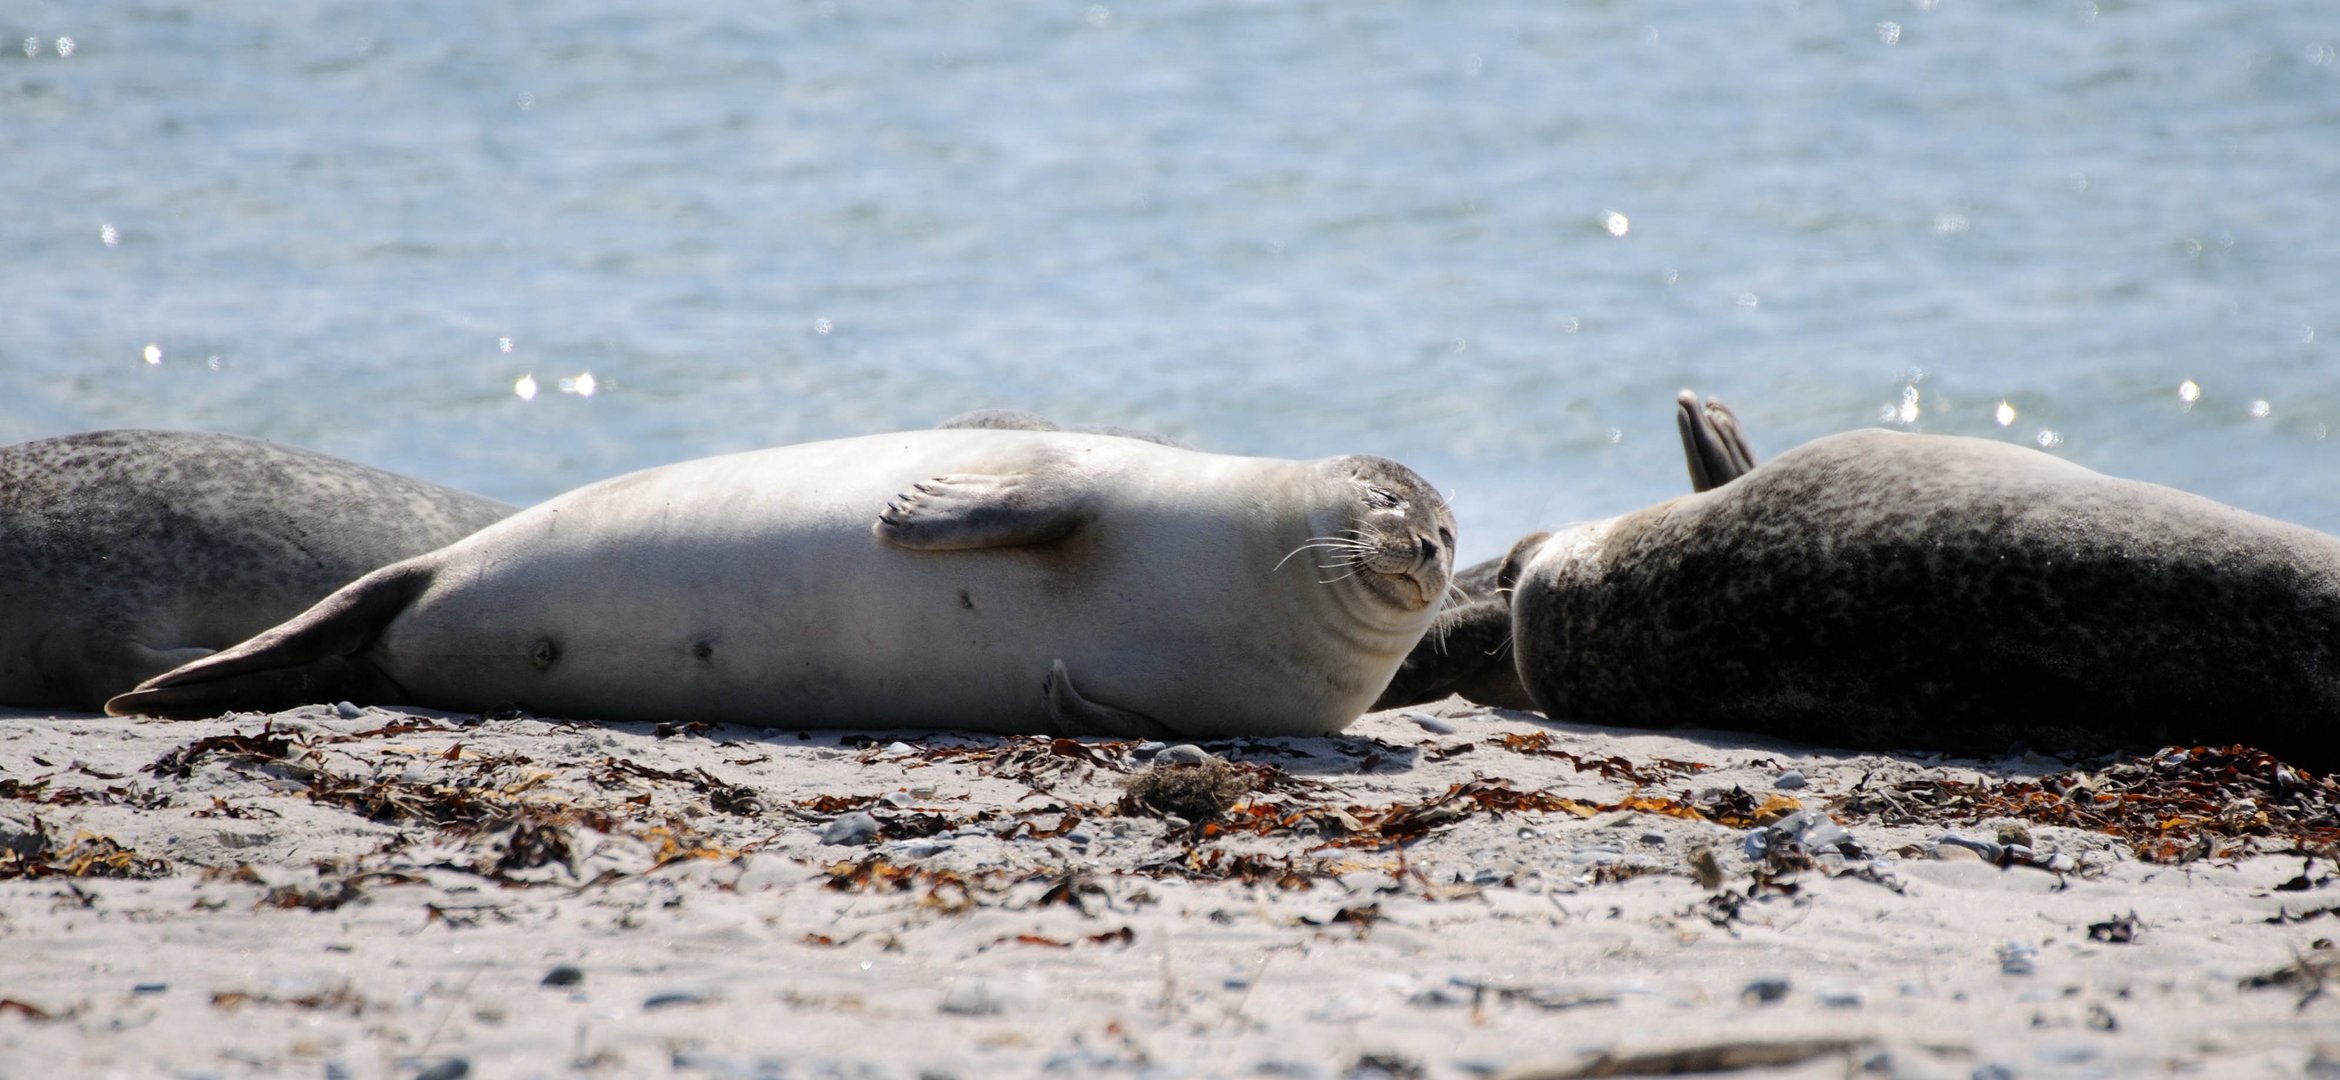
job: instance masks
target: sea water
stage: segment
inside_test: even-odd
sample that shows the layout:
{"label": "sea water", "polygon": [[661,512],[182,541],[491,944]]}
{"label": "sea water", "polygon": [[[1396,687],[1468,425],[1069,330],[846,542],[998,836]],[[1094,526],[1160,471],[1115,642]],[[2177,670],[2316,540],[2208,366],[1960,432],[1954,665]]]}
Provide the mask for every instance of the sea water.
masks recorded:
{"label": "sea water", "polygon": [[2326,0],[2055,0],[988,3],[699,1],[692,4],[18,1],[0,7],[0,442],[110,426],[194,428],[259,434],[523,503],[623,471],[712,453],[913,426],[986,405],[1157,430],[1215,451],[1299,457],[1371,452],[1409,462],[1452,496],[1473,558],[1532,528],[1616,513],[1687,490],[1671,409],[1682,386],[1732,403],[1763,454],[1860,425],[1987,436],[2332,530],[2340,516],[2340,5]]}

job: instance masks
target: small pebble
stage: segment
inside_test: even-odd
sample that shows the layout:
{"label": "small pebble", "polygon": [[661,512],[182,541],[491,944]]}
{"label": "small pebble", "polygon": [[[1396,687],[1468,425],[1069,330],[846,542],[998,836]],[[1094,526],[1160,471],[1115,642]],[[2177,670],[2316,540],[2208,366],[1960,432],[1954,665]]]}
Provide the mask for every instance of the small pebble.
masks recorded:
{"label": "small pebble", "polygon": [[881,823],[873,816],[865,812],[854,812],[840,816],[824,827],[820,835],[820,842],[825,845],[836,846],[852,846],[865,845],[876,839],[882,831]]}
{"label": "small pebble", "polygon": [[1167,744],[1157,741],[1143,741],[1133,747],[1131,751],[1132,756],[1140,760],[1144,760],[1153,758],[1166,748]]}
{"label": "small pebble", "polygon": [[1164,748],[1155,755],[1153,760],[1157,764],[1179,765],[1184,764],[1201,764],[1211,756],[1195,744],[1180,744]]}
{"label": "small pebble", "polygon": [[470,1075],[471,1067],[467,1059],[459,1058],[450,1058],[422,1070],[415,1075],[414,1080],[459,1080]]}
{"label": "small pebble", "polygon": [[934,797],[938,791],[937,785],[930,783],[920,783],[910,787],[908,793],[913,797],[919,799],[926,799]]}
{"label": "small pebble", "polygon": [[48,840],[38,820],[27,812],[9,809],[0,811],[0,852],[13,852],[26,860],[36,859],[48,845]]}
{"label": "small pebble", "polygon": [[880,801],[897,808],[907,808],[913,805],[915,800],[911,794],[905,791],[894,791],[883,796]]}
{"label": "small pebble", "polygon": [[1800,771],[1791,769],[1781,773],[1775,779],[1774,784],[1775,788],[1786,790],[1800,789],[1807,786],[1807,779]]}
{"label": "small pebble", "polygon": [[1835,1008],[1856,1008],[1865,1004],[1865,993],[1858,988],[1842,987],[1824,987],[1817,990],[1815,996],[1823,1006]]}
{"label": "small pebble", "polygon": [[584,979],[584,971],[575,965],[564,964],[553,967],[540,980],[541,987],[564,988],[580,985]]}
{"label": "small pebble", "polygon": [[1742,991],[1741,997],[1743,1001],[1754,1004],[1772,1004],[1782,999],[1790,992],[1791,986],[1789,979],[1783,976],[1765,976],[1749,982]]}
{"label": "small pebble", "polygon": [[914,753],[916,749],[905,742],[896,741],[889,744],[883,752],[888,755],[905,755]]}
{"label": "small pebble", "polygon": [[2036,973],[2038,949],[2021,942],[2010,940],[1999,948],[1998,955],[2002,972],[2008,975],[2028,976]]}
{"label": "small pebble", "polygon": [[1954,834],[1944,834],[1936,838],[1936,845],[1949,845],[1964,848],[1973,852],[1985,861],[1997,862],[2003,849],[1997,842],[1970,838]]}
{"label": "small pebble", "polygon": [[982,982],[970,980],[956,983],[946,993],[938,1008],[943,1013],[968,1016],[995,1015],[1002,1011],[1001,1003]]}
{"label": "small pebble", "polygon": [[1662,847],[1666,842],[1667,838],[1663,833],[1655,832],[1644,832],[1639,839],[1645,845],[1655,847]]}
{"label": "small pebble", "polygon": [[706,992],[689,990],[659,992],[644,1000],[643,1009],[648,1011],[677,1006],[707,1004],[712,998]]}
{"label": "small pebble", "polygon": [[334,711],[338,717],[345,720],[356,719],[362,715],[362,710],[352,702],[344,700],[334,705]]}
{"label": "small pebble", "polygon": [[134,985],[131,992],[136,995],[151,995],[166,992],[169,984],[165,982],[142,982]]}
{"label": "small pebble", "polygon": [[1426,713],[1415,711],[1405,711],[1402,715],[1424,730],[1433,734],[1442,735],[1454,734],[1458,729],[1454,724]]}

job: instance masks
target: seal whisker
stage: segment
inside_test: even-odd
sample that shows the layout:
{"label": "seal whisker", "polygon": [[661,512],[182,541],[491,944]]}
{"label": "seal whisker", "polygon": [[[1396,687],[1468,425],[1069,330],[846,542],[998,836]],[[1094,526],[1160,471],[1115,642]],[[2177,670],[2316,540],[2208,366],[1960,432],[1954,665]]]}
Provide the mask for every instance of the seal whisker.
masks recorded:
{"label": "seal whisker", "polygon": [[1346,540],[1334,537],[1310,537],[1309,539],[1288,553],[1271,568],[1271,574],[1279,569],[1293,557],[1304,551],[1313,549],[1324,550],[1342,550],[1346,549],[1369,550],[1368,546],[1358,541]]}

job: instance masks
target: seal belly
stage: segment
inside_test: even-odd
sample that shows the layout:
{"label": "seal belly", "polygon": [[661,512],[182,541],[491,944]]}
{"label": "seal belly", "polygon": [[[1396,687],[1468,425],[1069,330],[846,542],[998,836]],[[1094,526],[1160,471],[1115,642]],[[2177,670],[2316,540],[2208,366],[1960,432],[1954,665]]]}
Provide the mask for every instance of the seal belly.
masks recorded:
{"label": "seal belly", "polygon": [[[946,551],[907,551],[872,536],[871,524],[892,495],[935,473],[1020,466],[1014,454],[971,455],[934,433],[921,433],[920,450],[873,471],[883,437],[709,460],[663,470],[655,502],[624,479],[577,492],[474,539],[458,572],[444,575],[375,641],[373,659],[414,700],[470,710],[517,702],[546,713],[615,719],[687,717],[752,726],[944,727],[1021,731],[1046,730],[1045,685],[1052,663],[1063,659],[1095,699],[1173,715],[1156,717],[1182,731],[1257,730],[1264,715],[1311,730],[1334,730],[1356,714],[1325,717],[1319,688],[1295,686],[1263,666],[1276,652],[1272,620],[1229,617],[1260,605],[1272,548],[1231,539],[1260,532],[1257,507],[1211,489],[1256,482],[1263,463],[1222,458],[1129,482],[1121,465],[1094,480],[1114,493],[1101,519],[1049,543]],[[1114,463],[1157,449],[1115,445]],[[1164,559],[1163,551],[1210,555]]]}

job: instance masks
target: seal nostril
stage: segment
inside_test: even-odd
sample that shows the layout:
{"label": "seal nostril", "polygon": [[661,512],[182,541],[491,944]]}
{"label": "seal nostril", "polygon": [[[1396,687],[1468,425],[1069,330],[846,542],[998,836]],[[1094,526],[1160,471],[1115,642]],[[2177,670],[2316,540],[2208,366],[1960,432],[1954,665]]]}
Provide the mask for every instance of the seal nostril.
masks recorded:
{"label": "seal nostril", "polygon": [[538,640],[531,652],[531,660],[539,670],[548,668],[557,660],[559,653],[557,645],[549,638]]}

